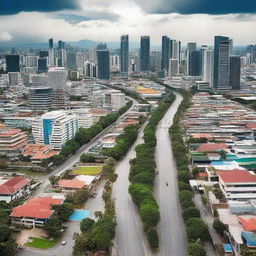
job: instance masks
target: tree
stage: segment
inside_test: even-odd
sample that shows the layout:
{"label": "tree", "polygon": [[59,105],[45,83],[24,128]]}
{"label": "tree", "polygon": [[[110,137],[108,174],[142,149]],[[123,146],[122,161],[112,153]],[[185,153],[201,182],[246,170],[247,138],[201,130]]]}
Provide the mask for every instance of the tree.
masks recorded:
{"label": "tree", "polygon": [[197,208],[193,207],[188,207],[190,208],[185,209],[182,214],[184,221],[188,220],[188,219],[193,217],[200,218],[200,212]]}
{"label": "tree", "polygon": [[158,208],[155,204],[148,200],[145,201],[147,202],[143,202],[140,207],[140,213],[142,221],[146,230],[150,228],[151,227],[156,227],[160,219],[160,214]]}
{"label": "tree", "polygon": [[181,181],[179,181],[178,184],[179,190],[187,190],[191,191],[191,186],[185,182]]}
{"label": "tree", "polygon": [[72,194],[67,196],[66,200],[67,202],[71,202],[75,204],[81,204],[86,202],[89,196],[89,193],[87,188],[82,188],[84,189],[80,189],[76,191]]}
{"label": "tree", "polygon": [[63,163],[64,159],[65,158],[61,155],[55,155],[51,157],[50,156],[49,162],[53,162],[53,164],[57,166]]}
{"label": "tree", "polygon": [[203,247],[202,244],[198,243],[189,243],[188,248],[188,252],[189,256],[206,256],[206,252]]}
{"label": "tree", "polygon": [[199,218],[191,218],[186,221],[187,228],[186,228],[188,239],[191,241],[195,241],[199,238],[202,240],[200,241],[205,241],[209,239],[209,235],[208,228],[205,222]]}
{"label": "tree", "polygon": [[73,212],[73,205],[70,203],[65,202],[61,205],[52,205],[52,209],[56,211],[57,211],[57,213],[58,217],[61,222],[65,222],[68,221],[68,220],[70,216]]}
{"label": "tree", "polygon": [[190,177],[190,173],[187,171],[179,171],[177,177],[178,175],[178,181],[182,181],[188,183],[189,183]]}
{"label": "tree", "polygon": [[216,231],[222,235],[224,234],[224,231],[227,231],[227,225],[226,225],[222,222],[221,222],[219,218],[216,218],[213,223],[213,227]]}
{"label": "tree", "polygon": [[80,161],[84,163],[94,163],[96,160],[95,155],[94,155],[90,153],[85,153],[87,154],[82,154],[81,158],[80,156]]}
{"label": "tree", "polygon": [[86,256],[88,255],[88,251],[95,251],[96,249],[96,245],[93,240],[93,239],[90,234],[82,233],[78,235],[75,240],[75,244],[73,248],[73,256]]}
{"label": "tree", "polygon": [[86,233],[92,230],[92,228],[95,222],[93,219],[87,218],[85,219],[83,219],[80,224],[80,229],[82,233]]}
{"label": "tree", "polygon": [[49,237],[56,238],[60,237],[61,233],[61,224],[60,220],[55,218],[56,219],[49,219],[46,223],[44,227],[45,230]]}
{"label": "tree", "polygon": [[0,225],[0,242],[5,242],[10,238],[11,234],[11,229],[6,225]]}
{"label": "tree", "polygon": [[180,200],[180,204],[183,209],[186,209],[190,207],[194,207],[195,206],[194,202],[190,199],[185,200],[181,201]]}
{"label": "tree", "polygon": [[193,196],[193,193],[191,191],[185,190],[183,190],[179,192],[179,198],[181,202],[187,200],[191,200]]}
{"label": "tree", "polygon": [[146,232],[147,239],[151,247],[156,249],[157,248],[159,247],[159,239],[158,234],[156,230],[157,229],[151,229]]}
{"label": "tree", "polygon": [[138,184],[133,184],[129,186],[129,192],[134,200],[139,206],[143,200],[143,199],[147,198],[151,198],[152,196],[152,188],[147,185],[143,184],[142,184],[136,183]]}
{"label": "tree", "polygon": [[0,169],[4,169],[8,167],[7,163],[3,160],[0,160]]}

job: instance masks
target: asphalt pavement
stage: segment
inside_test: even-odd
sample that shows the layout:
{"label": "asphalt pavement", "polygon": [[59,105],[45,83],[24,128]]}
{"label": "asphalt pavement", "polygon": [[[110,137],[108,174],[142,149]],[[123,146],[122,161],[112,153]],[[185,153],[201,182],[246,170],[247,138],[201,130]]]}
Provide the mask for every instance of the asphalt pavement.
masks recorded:
{"label": "asphalt pavement", "polygon": [[155,153],[158,173],[155,182],[155,193],[160,209],[160,217],[159,234],[160,248],[157,255],[164,256],[187,256],[187,241],[178,197],[177,175],[176,164],[172,152],[171,144],[168,129],[172,125],[173,119],[178,107],[182,100],[182,96],[180,94],[176,94],[176,98],[174,102],[158,125],[156,133],[157,140],[156,155]]}

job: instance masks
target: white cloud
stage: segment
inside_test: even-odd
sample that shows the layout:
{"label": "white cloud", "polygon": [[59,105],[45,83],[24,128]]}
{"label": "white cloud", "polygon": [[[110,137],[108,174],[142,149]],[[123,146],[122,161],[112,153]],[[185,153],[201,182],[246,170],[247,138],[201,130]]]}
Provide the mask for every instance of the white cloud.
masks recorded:
{"label": "white cloud", "polygon": [[[184,44],[190,41],[195,41],[199,44],[213,44],[213,39],[214,35],[225,35],[234,38],[234,45],[250,44],[256,42],[256,34],[254,33],[256,21],[256,15],[250,15],[245,19],[233,14],[216,16],[204,14],[185,15],[175,14],[147,14],[130,0],[121,1],[117,0],[85,0],[85,4],[84,9],[78,12],[77,15],[84,15],[91,19],[72,24],[62,18],[57,13],[63,14],[65,11],[48,14],[46,13],[33,12],[27,13],[23,12],[12,16],[2,16],[0,20],[0,27],[4,27],[6,31],[12,35],[14,41],[30,42],[35,41],[39,42],[46,41],[52,36],[55,40],[74,41],[85,39],[100,41],[119,41],[122,34],[129,34],[131,42],[139,42],[140,35],[150,35],[152,44],[157,45],[161,45],[161,36],[166,35],[179,40]],[[108,17],[102,17],[95,19],[96,14],[103,12],[108,13]],[[113,14],[116,19],[108,18]]]}
{"label": "white cloud", "polygon": [[0,42],[3,42],[10,41],[12,38],[11,34],[7,33],[9,32],[4,31],[0,31]]}

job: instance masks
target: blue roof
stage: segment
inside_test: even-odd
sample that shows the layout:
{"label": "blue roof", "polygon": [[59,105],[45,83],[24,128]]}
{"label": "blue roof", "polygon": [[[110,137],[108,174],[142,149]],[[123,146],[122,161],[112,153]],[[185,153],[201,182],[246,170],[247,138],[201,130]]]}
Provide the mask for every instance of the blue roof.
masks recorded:
{"label": "blue roof", "polygon": [[227,253],[228,253],[232,252],[232,248],[230,244],[223,244],[223,246],[226,254]]}
{"label": "blue roof", "polygon": [[249,246],[256,246],[256,234],[252,232],[247,232],[243,231],[241,234],[242,238],[244,238]]}

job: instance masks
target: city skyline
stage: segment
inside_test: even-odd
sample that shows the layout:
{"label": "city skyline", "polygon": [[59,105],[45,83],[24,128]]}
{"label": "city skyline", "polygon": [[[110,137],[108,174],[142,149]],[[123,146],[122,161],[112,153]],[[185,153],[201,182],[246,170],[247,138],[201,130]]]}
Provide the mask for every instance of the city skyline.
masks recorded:
{"label": "city skyline", "polygon": [[[243,2],[242,6],[236,1],[228,1],[224,10],[218,0],[214,5],[208,1],[203,4],[198,0],[178,2],[174,0],[168,2],[163,0],[156,3],[148,0],[146,5],[142,5],[142,1],[137,0],[111,1],[61,1],[55,0],[52,5],[45,1],[39,1],[21,5],[15,2],[11,5],[5,0],[1,0],[1,5],[5,7],[0,12],[0,42],[42,42],[52,37],[67,41],[77,41],[85,39],[97,41],[117,42],[121,34],[129,34],[131,42],[139,41],[140,35],[145,34],[150,36],[152,45],[161,45],[161,36],[165,34],[171,38],[177,38],[183,42],[196,41],[200,44],[211,44],[214,35],[225,35],[235,40],[238,46],[253,43],[256,38],[256,34],[251,32],[255,29],[256,13],[256,5],[251,1]],[[23,30],[16,24],[23,24]],[[161,29],[152,29],[152,27],[158,27]],[[33,29],[27,29],[30,28],[33,23]],[[210,8],[214,8],[212,12]]]}

